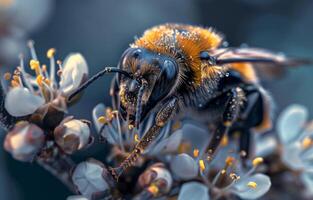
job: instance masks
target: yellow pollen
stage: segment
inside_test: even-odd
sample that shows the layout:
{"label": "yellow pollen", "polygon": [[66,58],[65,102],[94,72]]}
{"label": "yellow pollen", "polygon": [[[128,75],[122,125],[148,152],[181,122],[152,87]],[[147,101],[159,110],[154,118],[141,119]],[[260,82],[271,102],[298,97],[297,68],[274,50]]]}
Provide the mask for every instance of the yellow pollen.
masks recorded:
{"label": "yellow pollen", "polygon": [[261,164],[262,164],[264,160],[263,159],[262,157],[256,157],[252,162],[253,166],[256,167]]}
{"label": "yellow pollen", "polygon": [[249,187],[253,189],[256,189],[257,185],[257,183],[255,182],[250,182],[246,185]]}
{"label": "yellow pollen", "polygon": [[42,82],[44,78],[42,75],[38,75],[36,79],[38,85],[41,86],[42,86]]}
{"label": "yellow pollen", "polygon": [[51,82],[50,80],[46,78],[44,81],[48,86],[49,84],[50,86]]}
{"label": "yellow pollen", "polygon": [[40,74],[40,62],[36,60],[31,60],[30,62],[30,66],[32,70],[35,70],[37,76],[38,75]]}
{"label": "yellow pollen", "polygon": [[229,142],[228,137],[227,135],[224,135],[221,141],[221,145],[225,147],[226,146],[227,146]]}
{"label": "yellow pollen", "polygon": [[305,140],[302,141],[302,146],[305,150],[306,149],[312,145],[313,144],[313,140],[311,138],[307,137],[303,139]]}
{"label": "yellow pollen", "polygon": [[19,81],[19,76],[17,75],[13,75],[13,80],[17,81],[18,83]]}
{"label": "yellow pollen", "polygon": [[205,166],[204,160],[200,159],[202,160],[199,160],[199,166],[201,171],[203,172],[204,171],[206,167]]}
{"label": "yellow pollen", "polygon": [[134,128],[134,125],[128,125],[128,129],[131,130]]}
{"label": "yellow pollen", "polygon": [[235,163],[235,158],[230,156],[228,156],[225,160],[226,165],[230,166],[233,165],[234,161]]}
{"label": "yellow pollen", "polygon": [[158,194],[159,190],[159,189],[156,185],[152,184],[153,185],[149,186],[147,190],[155,196]]}
{"label": "yellow pollen", "polygon": [[11,73],[7,72],[6,72],[3,77],[4,77],[4,79],[8,81],[9,80],[11,79]]}
{"label": "yellow pollen", "polygon": [[52,48],[48,50],[47,52],[47,56],[50,60],[55,54],[56,50],[53,48]]}
{"label": "yellow pollen", "polygon": [[19,82],[17,82],[14,80],[11,81],[11,86],[14,87],[19,87],[19,85],[20,87]]}
{"label": "yellow pollen", "polygon": [[101,116],[97,119],[99,123],[103,124],[107,123],[107,121],[105,117],[103,116]]}
{"label": "yellow pollen", "polygon": [[199,155],[199,149],[194,149],[193,151],[193,155],[196,159]]}
{"label": "yellow pollen", "polygon": [[223,175],[226,174],[226,170],[224,169],[222,170],[221,171],[222,176]]}
{"label": "yellow pollen", "polygon": [[134,136],[134,140],[137,144],[140,140],[138,134],[135,134]]}

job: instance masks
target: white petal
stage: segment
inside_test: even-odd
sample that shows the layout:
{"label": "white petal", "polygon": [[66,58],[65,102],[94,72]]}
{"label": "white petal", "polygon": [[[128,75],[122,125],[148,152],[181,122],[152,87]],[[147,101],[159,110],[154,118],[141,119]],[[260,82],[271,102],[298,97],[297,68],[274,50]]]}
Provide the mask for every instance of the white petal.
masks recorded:
{"label": "white petal", "polygon": [[209,134],[207,129],[203,128],[194,122],[186,122],[181,129],[183,132],[183,138],[191,142],[191,152],[188,153],[191,155],[193,150],[195,149],[199,149],[200,151],[200,156],[203,154],[209,142]]}
{"label": "white petal", "polygon": [[301,150],[301,145],[298,143],[291,143],[293,144],[289,144],[283,148],[282,158],[281,158],[284,163],[294,170],[300,170],[304,168],[304,163],[301,157],[300,158]]}
{"label": "white petal", "polygon": [[103,169],[100,165],[90,162],[86,161],[79,164],[78,164],[73,173],[72,178],[73,182],[77,187],[80,193],[89,199],[94,193],[98,192],[102,192],[110,188],[109,187],[109,186],[102,176],[103,170]]}
{"label": "white petal", "polygon": [[177,130],[169,137],[163,140],[162,140],[158,143],[157,143],[155,147],[153,147],[149,153],[150,154],[152,155],[162,153],[162,154],[167,153],[172,153],[178,150],[178,148],[181,142],[182,136],[182,132],[181,130]]}
{"label": "white petal", "polygon": [[95,125],[97,132],[99,132],[102,126],[102,125],[98,120],[98,119],[100,116],[104,116],[105,114],[105,108],[104,104],[100,103],[101,104],[97,104],[93,109],[92,113],[93,121]]}
{"label": "white petal", "polygon": [[193,199],[198,200],[209,200],[208,187],[203,184],[196,182],[190,182],[183,184],[183,185],[179,193],[178,200],[189,200]]}
{"label": "white petal", "polygon": [[183,154],[185,153],[177,155],[173,158],[170,164],[170,167],[174,174],[178,177],[185,180],[191,179],[197,176],[198,174],[198,166],[196,161],[191,157],[187,154]]}
{"label": "white petal", "polygon": [[[258,173],[260,174],[255,174],[251,176],[247,177],[244,177],[235,184],[234,187],[236,189],[234,192],[235,194],[243,199],[257,199],[264,195],[265,193],[269,191],[271,184],[270,178],[268,176]],[[254,182],[257,184],[256,188],[252,188],[248,186],[249,181],[250,182]]]}
{"label": "white petal", "polygon": [[65,59],[62,72],[60,83],[60,90],[66,95],[68,95],[75,91],[82,83],[83,79],[87,74],[88,76],[88,66],[86,61],[82,55],[78,53],[77,53],[69,55],[66,59]]}
{"label": "white petal", "polygon": [[260,135],[254,134],[255,136],[255,142],[256,140],[255,147],[255,155],[258,156],[264,157],[270,154],[276,149],[277,145],[277,141],[275,137],[271,135],[272,136],[267,136],[261,137]]}
{"label": "white petal", "polygon": [[32,94],[27,88],[21,87],[15,87],[8,92],[5,98],[5,107],[9,114],[13,116],[18,117],[25,116],[34,113],[37,109],[43,105],[44,105],[45,101],[42,97]]}
{"label": "white petal", "polygon": [[308,113],[307,109],[303,106],[294,104],[288,107],[281,113],[278,119],[277,123],[277,127],[278,135],[282,143],[286,144],[296,139],[300,136],[301,131],[304,127],[304,126],[307,121],[308,117]]}
{"label": "white petal", "polygon": [[313,197],[313,172],[304,172],[306,173],[302,173],[301,176],[302,177],[300,177],[306,188],[306,195],[312,197]]}

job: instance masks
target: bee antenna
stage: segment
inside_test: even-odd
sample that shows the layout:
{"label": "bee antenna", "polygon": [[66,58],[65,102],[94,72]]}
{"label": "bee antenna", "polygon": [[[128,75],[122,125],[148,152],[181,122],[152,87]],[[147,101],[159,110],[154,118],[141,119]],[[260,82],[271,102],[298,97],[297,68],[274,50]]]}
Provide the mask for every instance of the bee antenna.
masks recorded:
{"label": "bee antenna", "polygon": [[103,76],[104,74],[109,73],[119,73],[124,75],[129,78],[133,79],[133,76],[128,72],[118,68],[111,67],[107,67],[105,68],[93,76],[79,87],[78,89],[68,96],[68,101],[71,101],[73,97],[74,97],[78,94],[84,90],[91,84],[99,78]]}

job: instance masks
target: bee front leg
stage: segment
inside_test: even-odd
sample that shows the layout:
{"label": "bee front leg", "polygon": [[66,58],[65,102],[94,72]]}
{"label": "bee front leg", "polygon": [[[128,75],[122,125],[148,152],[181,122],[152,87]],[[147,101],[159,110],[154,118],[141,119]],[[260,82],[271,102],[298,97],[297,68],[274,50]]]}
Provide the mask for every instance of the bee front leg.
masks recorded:
{"label": "bee front leg", "polygon": [[209,161],[213,159],[214,154],[220,143],[224,135],[228,132],[230,128],[234,123],[237,119],[239,115],[241,107],[242,107],[245,97],[243,90],[239,87],[236,87],[227,92],[223,95],[222,96],[226,95],[226,100],[224,110],[221,119],[218,123],[207,148],[207,152],[208,156],[207,158]]}
{"label": "bee front leg", "polygon": [[134,164],[137,159],[145,150],[151,143],[159,134],[162,127],[173,118],[174,114],[175,114],[178,107],[178,100],[177,96],[165,101],[162,108],[156,115],[154,123],[151,127],[145,134],[142,139],[138,142],[134,149],[126,159],[116,168],[111,168],[110,170],[113,176],[117,179],[126,169]]}

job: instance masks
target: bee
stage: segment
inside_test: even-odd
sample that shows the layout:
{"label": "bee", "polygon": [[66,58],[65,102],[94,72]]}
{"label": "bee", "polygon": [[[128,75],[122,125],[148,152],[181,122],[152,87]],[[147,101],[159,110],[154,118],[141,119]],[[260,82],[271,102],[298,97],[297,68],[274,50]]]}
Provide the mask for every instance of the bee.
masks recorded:
{"label": "bee", "polygon": [[120,115],[127,121],[130,127],[137,126],[151,113],[156,113],[154,123],[141,139],[127,158],[116,168],[111,169],[113,175],[118,178],[125,169],[133,165],[137,158],[144,152],[147,147],[158,135],[161,129],[175,117],[184,114],[195,116],[214,126],[207,149],[207,158],[211,161],[224,135],[228,134],[239,133],[239,150],[248,156],[252,131],[264,131],[271,128],[271,104],[270,97],[260,84],[254,66],[259,65],[263,67],[284,66],[294,66],[304,64],[306,61],[288,58],[282,54],[271,52],[263,49],[243,47],[235,48],[223,47],[223,36],[212,28],[204,28],[196,26],[177,24],[163,24],[152,28],[145,31],[142,37],[138,38],[123,54],[117,68],[105,68],[82,85],[77,91],[72,94],[70,99],[86,88],[95,80],[107,73],[117,73],[112,82],[111,91],[114,107],[119,110]]}

